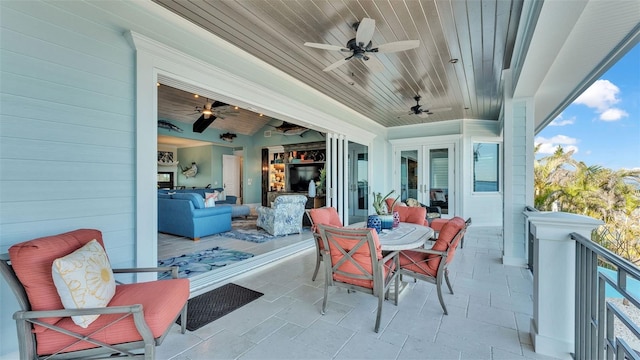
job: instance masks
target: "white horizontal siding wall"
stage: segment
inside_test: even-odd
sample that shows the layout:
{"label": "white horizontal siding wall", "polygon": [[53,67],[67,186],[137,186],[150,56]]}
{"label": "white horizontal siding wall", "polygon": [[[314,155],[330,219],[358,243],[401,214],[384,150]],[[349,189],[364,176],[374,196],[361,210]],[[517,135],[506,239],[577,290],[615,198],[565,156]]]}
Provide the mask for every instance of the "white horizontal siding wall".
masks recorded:
{"label": "white horizontal siding wall", "polygon": [[[499,133],[498,126],[498,121],[492,120],[466,120],[464,126],[464,147],[462,155],[463,160],[462,173],[462,187],[464,196],[463,199],[465,207],[464,214],[465,218],[471,217],[473,226],[502,227],[503,209],[503,189],[504,185],[502,179],[500,179],[500,191],[496,192],[473,192],[473,172],[474,168],[473,157],[473,144],[479,142],[498,143],[501,149],[503,148],[502,139]],[[500,165],[504,164],[504,159],[500,159]]]}
{"label": "white horizontal siding wall", "polygon": [[[0,105],[0,252],[5,252],[12,244],[37,237],[83,228],[95,228],[102,231],[107,250],[114,267],[134,266],[134,186],[135,182],[134,89],[134,52],[120,31],[101,26],[58,8],[55,3],[30,1],[18,2],[1,1],[0,6]],[[0,282],[1,298],[0,323],[3,340],[0,355],[16,352],[15,326],[11,316],[17,305],[5,282]]]}
{"label": "white horizontal siding wall", "polygon": [[534,203],[532,194],[533,188],[533,113],[532,98],[527,99],[508,99],[505,103],[505,110],[504,129],[505,139],[503,155],[505,159],[504,174],[504,231],[503,235],[504,245],[503,264],[524,267],[527,263],[527,234],[525,234],[525,219],[523,213],[526,205]]}

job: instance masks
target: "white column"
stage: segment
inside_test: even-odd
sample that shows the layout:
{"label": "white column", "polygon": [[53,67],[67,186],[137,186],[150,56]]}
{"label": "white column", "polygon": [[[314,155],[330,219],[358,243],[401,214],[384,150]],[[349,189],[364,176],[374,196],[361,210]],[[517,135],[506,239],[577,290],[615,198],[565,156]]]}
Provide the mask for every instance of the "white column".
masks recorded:
{"label": "white column", "polygon": [[571,358],[570,353],[574,352],[575,331],[575,242],[568,235],[574,232],[591,239],[591,231],[604,222],[585,216],[561,212],[524,212],[531,224],[531,231],[535,237],[534,243],[533,316],[530,327],[530,331],[536,353],[559,358]]}

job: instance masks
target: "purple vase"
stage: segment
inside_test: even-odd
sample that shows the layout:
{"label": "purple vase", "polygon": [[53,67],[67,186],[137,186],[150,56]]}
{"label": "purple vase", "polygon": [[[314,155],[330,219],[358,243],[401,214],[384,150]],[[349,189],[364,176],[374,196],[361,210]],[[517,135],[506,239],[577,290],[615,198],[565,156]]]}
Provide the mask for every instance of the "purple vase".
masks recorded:
{"label": "purple vase", "polygon": [[398,211],[393,211],[393,223],[392,227],[395,228],[397,228],[399,226],[400,220],[400,216]]}

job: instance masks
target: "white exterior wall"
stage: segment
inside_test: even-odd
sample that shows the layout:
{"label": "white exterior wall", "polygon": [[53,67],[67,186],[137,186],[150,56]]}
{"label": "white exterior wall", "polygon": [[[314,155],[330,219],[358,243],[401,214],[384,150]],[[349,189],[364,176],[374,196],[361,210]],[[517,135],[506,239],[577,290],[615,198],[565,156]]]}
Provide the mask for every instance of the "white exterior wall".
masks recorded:
{"label": "white exterior wall", "polygon": [[533,110],[533,99],[506,99],[505,104],[504,129],[504,212],[504,230],[503,234],[504,246],[503,263],[507,265],[522,266],[527,265],[527,235],[525,231],[525,219],[523,212],[527,205],[533,204]]}
{"label": "white exterior wall", "polygon": [[[499,192],[473,193],[473,171],[474,167],[473,158],[473,142],[479,142],[498,143],[501,149],[503,148],[502,139],[498,130],[498,123],[494,121],[466,120],[464,128],[463,154],[461,154],[463,172],[461,177],[464,208],[463,214],[465,218],[472,217],[472,226],[498,227],[502,226],[504,182],[500,178]],[[500,172],[504,161],[501,153],[499,161]]]}
{"label": "white exterior wall", "polygon": [[[498,121],[482,120],[461,120],[397,128],[389,128],[388,136],[393,145],[401,146],[412,145],[424,145],[448,143],[454,143],[455,175],[456,196],[454,200],[456,205],[454,215],[472,219],[472,226],[495,227],[502,227],[503,201],[503,184],[500,185],[501,191],[494,193],[479,193],[473,194],[473,162],[472,164],[473,142],[496,142],[503,146],[501,137],[498,129],[499,125]],[[419,137],[409,135],[424,135]],[[502,158],[500,164],[505,164]],[[391,162],[390,166],[397,166]]]}

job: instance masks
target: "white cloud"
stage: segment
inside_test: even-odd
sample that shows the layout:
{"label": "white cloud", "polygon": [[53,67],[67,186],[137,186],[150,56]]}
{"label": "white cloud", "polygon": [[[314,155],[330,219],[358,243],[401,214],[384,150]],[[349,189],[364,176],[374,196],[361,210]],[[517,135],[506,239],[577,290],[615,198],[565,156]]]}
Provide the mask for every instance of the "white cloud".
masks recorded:
{"label": "white cloud", "polygon": [[556,153],[555,152],[558,146],[562,147],[565,153],[573,150],[575,154],[578,153],[579,148],[575,145],[579,142],[576,138],[569,137],[564,135],[557,135],[549,139],[541,137],[537,137],[534,141],[535,145],[540,145],[538,152],[538,154],[543,154],[543,155]]}
{"label": "white cloud", "polygon": [[616,121],[629,115],[626,112],[612,106],[621,101],[618,97],[620,90],[616,85],[607,80],[597,80],[574,101],[574,104],[582,104],[594,109],[600,114],[600,119],[604,121]]}
{"label": "white cloud", "polygon": [[616,108],[611,108],[606,110],[600,114],[600,119],[604,121],[615,121],[619,120],[623,117],[629,116],[627,115],[629,114],[620,109]]}
{"label": "white cloud", "polygon": [[574,103],[586,105],[586,106],[597,109],[600,113],[610,108],[614,104],[620,102],[616,95],[620,92],[619,88],[608,80],[597,80],[574,101]]}
{"label": "white cloud", "polygon": [[575,116],[568,119],[564,119],[562,112],[561,114],[557,116],[554,120],[550,122],[548,126],[562,126],[571,125],[575,123],[576,118]]}

